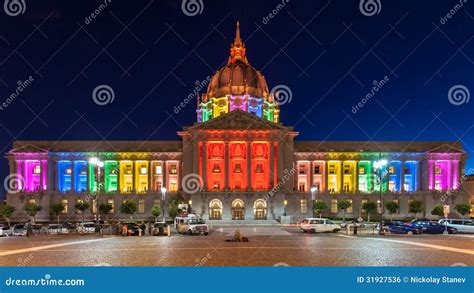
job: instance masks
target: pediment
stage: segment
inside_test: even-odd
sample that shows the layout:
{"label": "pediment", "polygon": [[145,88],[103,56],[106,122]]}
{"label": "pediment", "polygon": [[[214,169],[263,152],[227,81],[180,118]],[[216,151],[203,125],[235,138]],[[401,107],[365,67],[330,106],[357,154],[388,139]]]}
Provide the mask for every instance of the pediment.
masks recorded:
{"label": "pediment", "polygon": [[44,152],[48,152],[48,150],[31,144],[26,144],[18,147],[18,146],[10,151],[8,152],[11,153],[22,153],[26,152],[30,153],[34,153],[38,152],[39,153]]}
{"label": "pediment", "polygon": [[459,148],[458,145],[443,144],[438,147],[432,149],[427,152],[429,153],[465,153],[465,151]]}
{"label": "pediment", "polygon": [[265,120],[254,115],[240,110],[235,110],[221,116],[214,118],[209,121],[201,123],[197,123],[193,126],[186,130],[253,130],[291,130],[291,127],[286,127],[279,123],[275,123]]}

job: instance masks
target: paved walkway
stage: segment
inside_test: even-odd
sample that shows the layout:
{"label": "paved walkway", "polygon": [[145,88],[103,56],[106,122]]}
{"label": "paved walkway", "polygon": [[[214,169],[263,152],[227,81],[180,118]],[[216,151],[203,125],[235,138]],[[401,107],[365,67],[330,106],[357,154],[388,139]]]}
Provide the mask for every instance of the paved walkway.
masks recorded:
{"label": "paved walkway", "polygon": [[[248,237],[257,236],[288,236],[292,234],[278,227],[239,227],[242,236]],[[233,227],[216,227],[213,233],[221,233],[225,235],[230,236],[234,235],[237,228]]]}

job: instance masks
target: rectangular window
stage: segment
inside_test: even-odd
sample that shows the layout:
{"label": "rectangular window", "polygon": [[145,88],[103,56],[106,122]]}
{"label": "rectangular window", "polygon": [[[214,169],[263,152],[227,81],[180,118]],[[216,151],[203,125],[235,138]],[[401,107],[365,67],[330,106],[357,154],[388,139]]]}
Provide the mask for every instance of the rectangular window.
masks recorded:
{"label": "rectangular window", "polygon": [[350,173],[350,166],[348,165],[344,165],[343,170],[343,171],[345,175],[349,175]]}
{"label": "rectangular window", "polygon": [[314,166],[314,174],[320,174],[320,167],[321,166],[318,165]]}
{"label": "rectangular window", "polygon": [[241,165],[242,164],[238,163],[234,165],[236,166],[235,167],[234,172],[236,173],[240,173],[242,172]]}
{"label": "rectangular window", "polygon": [[334,165],[330,165],[329,168],[329,174],[335,174],[335,166]]}
{"label": "rectangular window", "polygon": [[68,201],[67,199],[63,199],[62,198],[61,203],[64,207],[64,208],[61,213],[63,214],[67,214],[68,212]]}
{"label": "rectangular window", "polygon": [[263,173],[263,165],[261,164],[257,164],[256,167],[256,171],[254,172],[259,173]]}
{"label": "rectangular window", "polygon": [[362,213],[366,213],[366,210],[362,208],[364,205],[364,204],[368,202],[368,200],[366,199],[362,199],[361,201],[361,211]]}
{"label": "rectangular window", "polygon": [[161,203],[161,200],[159,199],[154,199],[153,204],[155,205],[159,205],[160,207]]}
{"label": "rectangular window", "polygon": [[348,200],[351,204],[349,208],[347,208],[346,212],[349,213],[353,213],[353,200]]}
{"label": "rectangular window", "polygon": [[306,174],[305,165],[299,165],[299,174]]}
{"label": "rectangular window", "polygon": [[160,165],[156,166],[155,167],[155,174],[161,175],[162,173],[162,166]]}
{"label": "rectangular window", "polygon": [[33,171],[34,174],[40,174],[41,172],[41,166],[39,165],[35,165]]}
{"label": "rectangular window", "polygon": [[93,214],[97,214],[97,200],[95,199],[93,199],[91,205],[91,210]]}
{"label": "rectangular window", "polygon": [[138,202],[138,213],[143,213],[141,214],[145,213],[145,200],[143,199],[139,199]]}
{"label": "rectangular window", "polygon": [[305,192],[306,190],[306,186],[304,182],[299,182],[298,188],[299,192]]}
{"label": "rectangular window", "polygon": [[366,173],[365,167],[364,166],[360,166],[359,169],[359,174],[361,175],[365,175]]}
{"label": "rectangular window", "polygon": [[27,201],[31,204],[36,204],[36,200],[34,199],[30,199]]}
{"label": "rectangular window", "polygon": [[395,167],[392,165],[390,165],[389,168],[388,172],[389,170],[389,174],[395,174]]}
{"label": "rectangular window", "polygon": [[338,210],[337,203],[338,202],[337,199],[332,199],[331,202],[331,213],[337,213]]}
{"label": "rectangular window", "polygon": [[377,213],[380,214],[382,210],[381,203],[381,201],[379,200],[377,200]]}
{"label": "rectangular window", "polygon": [[177,174],[177,165],[174,164],[170,166],[170,174]]}
{"label": "rectangular window", "polygon": [[300,211],[302,214],[306,214],[308,210],[307,205],[307,200],[305,199],[301,199],[300,202]]}
{"label": "rectangular window", "polygon": [[147,168],[145,167],[141,167],[140,170],[140,174],[142,175],[146,175],[147,173]]}
{"label": "rectangular window", "polygon": [[114,208],[115,209],[114,201],[113,199],[109,199],[108,198],[107,203],[111,205],[112,209],[110,211],[111,214],[115,212]]}
{"label": "rectangular window", "polygon": [[442,174],[441,167],[439,165],[435,165],[435,174]]}
{"label": "rectangular window", "polygon": [[[79,199],[75,202],[78,203],[82,203],[85,202],[81,199]],[[80,210],[76,210],[76,213],[81,214],[82,214],[82,211]]]}
{"label": "rectangular window", "polygon": [[216,163],[213,165],[213,173],[220,173],[220,165]]}

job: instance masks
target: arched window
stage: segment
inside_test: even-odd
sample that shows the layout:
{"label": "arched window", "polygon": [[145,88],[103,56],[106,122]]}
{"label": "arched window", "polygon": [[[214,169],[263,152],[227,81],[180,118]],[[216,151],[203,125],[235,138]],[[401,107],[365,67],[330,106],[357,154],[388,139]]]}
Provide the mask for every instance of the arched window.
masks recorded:
{"label": "arched window", "polygon": [[210,212],[209,215],[209,219],[212,220],[218,220],[222,219],[222,202],[218,199],[214,199],[210,202],[209,207]]}
{"label": "arched window", "polygon": [[261,199],[257,199],[254,203],[254,216],[255,220],[265,220],[267,216],[267,204],[265,200]]}
{"label": "arched window", "polygon": [[235,199],[232,203],[232,219],[235,220],[244,220],[245,214],[245,204],[243,200],[239,199]]}

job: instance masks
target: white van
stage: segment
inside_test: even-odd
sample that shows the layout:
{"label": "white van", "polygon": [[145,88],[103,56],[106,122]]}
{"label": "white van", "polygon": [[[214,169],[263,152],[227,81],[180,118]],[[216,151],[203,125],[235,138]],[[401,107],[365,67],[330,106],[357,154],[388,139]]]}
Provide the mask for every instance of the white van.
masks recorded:
{"label": "white van", "polygon": [[325,218],[304,218],[300,225],[300,228],[303,232],[308,233],[330,232],[334,232],[335,233],[341,230],[341,227],[330,220]]}
{"label": "white van", "polygon": [[474,233],[474,223],[472,220],[468,220],[456,219],[442,219],[437,222],[442,225],[446,225],[446,220],[449,227],[452,227],[457,229],[459,233]]}
{"label": "white van", "polygon": [[203,219],[193,214],[191,214],[187,216],[189,217],[176,217],[174,223],[176,228],[180,234],[186,234],[186,233],[190,235],[197,234],[201,234],[208,235],[209,231],[209,227],[208,226]]}

